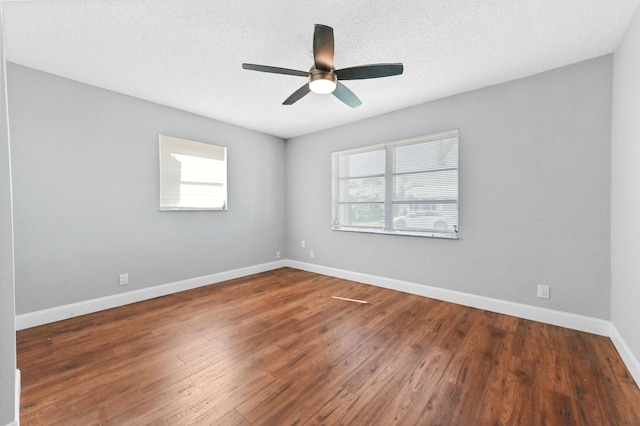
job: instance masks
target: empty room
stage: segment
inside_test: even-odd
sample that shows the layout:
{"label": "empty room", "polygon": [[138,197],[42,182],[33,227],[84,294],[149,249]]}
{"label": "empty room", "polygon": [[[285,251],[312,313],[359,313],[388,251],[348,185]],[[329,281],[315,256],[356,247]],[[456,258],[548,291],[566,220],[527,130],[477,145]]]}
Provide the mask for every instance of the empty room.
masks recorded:
{"label": "empty room", "polygon": [[119,0],[111,1],[1,1],[0,231],[0,425],[319,425],[640,425],[640,92],[640,1],[508,1],[340,2]]}

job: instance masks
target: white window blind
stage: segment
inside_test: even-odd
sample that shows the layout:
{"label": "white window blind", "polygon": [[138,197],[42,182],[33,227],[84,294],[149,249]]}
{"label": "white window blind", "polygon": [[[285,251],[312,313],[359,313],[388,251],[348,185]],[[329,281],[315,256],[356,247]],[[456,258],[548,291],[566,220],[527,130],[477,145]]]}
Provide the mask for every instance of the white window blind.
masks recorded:
{"label": "white window blind", "polygon": [[160,151],[160,210],[227,210],[227,164],[226,147],[202,143],[168,136],[160,135],[159,139]]}
{"label": "white window blind", "polygon": [[332,153],[332,229],[339,230],[453,238],[458,238],[458,129],[446,132],[352,150]]}

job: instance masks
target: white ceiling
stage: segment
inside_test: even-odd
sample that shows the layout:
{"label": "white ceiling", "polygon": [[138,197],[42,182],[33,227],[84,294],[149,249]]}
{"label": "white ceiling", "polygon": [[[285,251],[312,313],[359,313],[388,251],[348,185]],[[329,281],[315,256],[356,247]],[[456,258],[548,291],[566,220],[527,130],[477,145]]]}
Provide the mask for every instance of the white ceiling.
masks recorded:
{"label": "white ceiling", "polygon": [[[78,81],[285,138],[313,132],[448,96],[525,76],[610,53],[618,45],[640,0],[440,0],[416,1],[362,0],[288,1],[284,0],[83,0],[3,1],[6,59]],[[307,71],[312,64],[312,38],[315,23],[333,26],[335,38],[335,65],[336,69],[372,63],[403,62],[404,75],[380,79],[349,81],[345,84],[361,98],[363,105],[353,110],[330,95],[310,94],[290,107],[280,103],[306,82],[304,78],[242,70],[243,61]]]}

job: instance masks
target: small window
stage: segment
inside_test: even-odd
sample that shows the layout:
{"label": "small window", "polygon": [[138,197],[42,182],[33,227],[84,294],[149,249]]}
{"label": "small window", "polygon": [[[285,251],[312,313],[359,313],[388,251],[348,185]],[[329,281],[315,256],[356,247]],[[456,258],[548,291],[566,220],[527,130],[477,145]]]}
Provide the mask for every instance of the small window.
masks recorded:
{"label": "small window", "polygon": [[226,147],[219,146],[172,137],[160,135],[159,139],[160,153],[160,210],[164,211],[173,210],[227,210],[227,166]]}
{"label": "small window", "polygon": [[339,230],[449,238],[458,238],[458,129],[446,132],[357,149],[332,153],[332,229]]}

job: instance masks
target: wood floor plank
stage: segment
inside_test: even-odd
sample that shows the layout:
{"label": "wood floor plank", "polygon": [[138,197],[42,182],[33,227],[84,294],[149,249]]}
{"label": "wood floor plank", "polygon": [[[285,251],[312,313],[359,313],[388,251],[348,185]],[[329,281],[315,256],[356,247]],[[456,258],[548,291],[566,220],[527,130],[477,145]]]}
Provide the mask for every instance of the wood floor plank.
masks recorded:
{"label": "wood floor plank", "polygon": [[[154,424],[197,425],[462,425],[470,424],[513,425],[640,425],[640,391],[612,344],[607,338],[298,270],[284,268],[17,332],[18,367],[22,370],[21,425],[123,425]],[[368,301],[364,304],[335,299],[331,296]]]}
{"label": "wood floor plank", "polygon": [[401,387],[391,399],[389,403],[377,418],[377,422],[384,425],[417,424],[419,418],[426,408],[428,398],[436,392],[440,383],[445,369],[453,355],[448,350],[436,347],[427,349],[419,361],[414,364],[415,368],[404,382]]}
{"label": "wood floor plank", "polygon": [[[341,388],[337,388],[332,394],[328,394],[321,402],[309,407],[309,410],[306,414],[307,420],[302,423],[304,425],[333,425],[338,424],[338,420],[349,408],[357,398],[356,396]],[[316,411],[312,411],[317,407],[319,407]]]}

